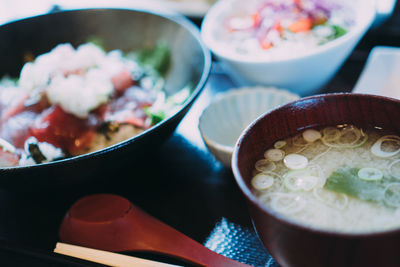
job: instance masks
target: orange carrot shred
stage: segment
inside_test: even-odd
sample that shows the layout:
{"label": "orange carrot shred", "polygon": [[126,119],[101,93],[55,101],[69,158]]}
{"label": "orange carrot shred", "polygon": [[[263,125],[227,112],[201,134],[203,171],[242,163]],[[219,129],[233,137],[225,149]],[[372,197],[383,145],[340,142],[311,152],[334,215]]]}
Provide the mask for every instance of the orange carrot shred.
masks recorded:
{"label": "orange carrot shred", "polygon": [[294,22],[289,26],[289,30],[295,33],[304,32],[309,31],[312,27],[312,20],[309,18],[301,18]]}

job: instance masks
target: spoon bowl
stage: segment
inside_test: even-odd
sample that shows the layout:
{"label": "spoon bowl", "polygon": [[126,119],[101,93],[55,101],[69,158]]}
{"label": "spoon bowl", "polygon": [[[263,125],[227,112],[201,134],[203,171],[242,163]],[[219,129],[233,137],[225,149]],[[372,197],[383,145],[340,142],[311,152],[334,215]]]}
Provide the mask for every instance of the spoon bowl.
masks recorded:
{"label": "spoon bowl", "polygon": [[85,197],[74,203],[67,213],[60,227],[59,236],[62,242],[98,249],[116,252],[133,251],[150,252],[157,253],[174,257],[190,263],[206,266],[249,266],[225,257],[210,250],[183,234],[146,213],[121,196],[109,194],[97,194]]}

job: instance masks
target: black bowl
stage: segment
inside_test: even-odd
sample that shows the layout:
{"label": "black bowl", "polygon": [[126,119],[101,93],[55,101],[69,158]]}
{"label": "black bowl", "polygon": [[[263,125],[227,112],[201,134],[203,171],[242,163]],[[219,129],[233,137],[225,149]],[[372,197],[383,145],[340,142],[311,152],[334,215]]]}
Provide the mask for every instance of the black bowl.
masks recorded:
{"label": "black bowl", "polygon": [[116,9],[90,9],[65,11],[33,17],[13,22],[0,26],[0,77],[7,74],[17,78],[24,63],[24,56],[28,53],[36,56],[49,51],[58,44],[68,42],[75,46],[85,42],[94,37],[102,39],[106,50],[119,49],[123,51],[131,51],[155,44],[160,41],[167,43],[171,50],[171,65],[166,78],[166,91],[172,93],[182,88],[189,83],[195,86],[191,96],[175,114],[167,119],[138,135],[122,142],[95,152],[58,161],[30,166],[22,167],[0,168],[0,187],[19,190],[23,189],[27,190],[79,184],[111,175],[123,166],[129,166],[129,170],[134,170],[135,166],[157,151],[161,144],[168,139],[191,106],[203,88],[209,75],[211,64],[211,55],[207,48],[201,42],[198,28],[186,18],[177,14],[159,14],[144,10]]}

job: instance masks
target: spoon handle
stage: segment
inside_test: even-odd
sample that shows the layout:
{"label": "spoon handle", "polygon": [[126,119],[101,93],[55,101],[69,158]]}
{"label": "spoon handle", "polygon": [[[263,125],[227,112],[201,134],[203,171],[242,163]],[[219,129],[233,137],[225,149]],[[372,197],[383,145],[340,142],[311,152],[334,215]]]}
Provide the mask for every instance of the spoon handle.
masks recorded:
{"label": "spoon handle", "polygon": [[160,253],[174,257],[196,264],[203,266],[234,267],[244,267],[249,265],[238,262],[223,256],[209,249],[192,239],[171,227],[138,209],[134,212],[142,212],[141,216],[147,216],[146,225],[154,234],[152,239],[146,241],[146,246],[145,250],[152,252]]}

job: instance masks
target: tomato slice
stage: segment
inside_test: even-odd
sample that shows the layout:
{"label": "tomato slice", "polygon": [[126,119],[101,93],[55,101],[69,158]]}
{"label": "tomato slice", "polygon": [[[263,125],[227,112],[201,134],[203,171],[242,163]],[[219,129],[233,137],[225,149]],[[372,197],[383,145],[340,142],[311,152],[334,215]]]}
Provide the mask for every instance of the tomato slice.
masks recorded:
{"label": "tomato slice", "polygon": [[312,26],[312,20],[309,18],[301,18],[289,25],[289,30],[293,32],[293,33],[306,32],[311,30]]}
{"label": "tomato slice", "polygon": [[78,118],[73,115],[66,113],[58,104],[44,111],[39,118],[36,119],[30,129],[32,136],[36,137],[39,142],[47,142],[68,152],[71,153],[77,152],[88,147],[95,137],[95,132],[94,127],[88,124],[88,120]]}

